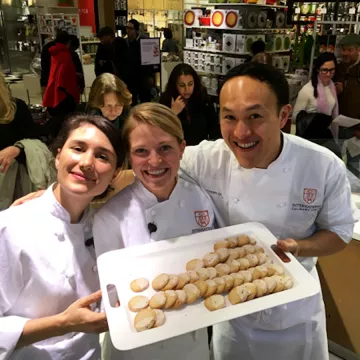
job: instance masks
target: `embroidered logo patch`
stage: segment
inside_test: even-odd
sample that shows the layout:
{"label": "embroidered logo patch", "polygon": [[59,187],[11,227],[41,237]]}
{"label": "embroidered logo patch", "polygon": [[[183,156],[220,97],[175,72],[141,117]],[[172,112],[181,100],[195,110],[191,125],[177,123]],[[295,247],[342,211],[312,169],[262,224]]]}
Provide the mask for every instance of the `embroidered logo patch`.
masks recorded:
{"label": "embroidered logo patch", "polygon": [[202,210],[204,211],[196,211],[194,212],[195,218],[197,224],[202,227],[206,227],[210,223],[210,219],[209,214],[207,210]]}
{"label": "embroidered logo patch", "polygon": [[306,203],[309,204],[313,203],[316,199],[317,193],[317,189],[305,188],[303,194],[303,198]]}

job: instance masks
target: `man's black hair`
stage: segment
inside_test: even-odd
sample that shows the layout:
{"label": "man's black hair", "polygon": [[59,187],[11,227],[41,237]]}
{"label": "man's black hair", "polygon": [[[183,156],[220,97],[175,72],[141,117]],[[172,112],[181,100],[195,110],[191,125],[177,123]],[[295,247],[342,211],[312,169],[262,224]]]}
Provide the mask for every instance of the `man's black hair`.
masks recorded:
{"label": "man's black hair", "polygon": [[75,50],[79,48],[80,44],[80,42],[77,36],[75,35],[71,35],[69,36],[70,38],[70,45],[73,50]]}
{"label": "man's black hair", "polygon": [[253,55],[255,55],[257,54],[265,51],[265,42],[261,40],[255,40],[251,45],[251,51]]}
{"label": "man's black hair", "polygon": [[111,27],[107,26],[106,26],[102,28],[101,28],[98,34],[98,38],[100,39],[105,36],[115,36],[115,32],[114,31]]}
{"label": "man's black hair", "polygon": [[140,23],[135,19],[130,19],[128,22],[134,25],[134,29],[137,31],[139,31],[140,27]]}
{"label": "man's black hair", "polygon": [[172,30],[168,28],[165,28],[163,33],[164,33],[165,40],[166,39],[172,39],[173,37]]}
{"label": "man's black hair", "polygon": [[246,76],[264,83],[269,86],[276,96],[279,110],[283,106],[289,104],[289,86],[286,78],[284,74],[280,71],[271,65],[259,63],[248,62],[244,64],[237,66],[231,69],[224,77],[224,81],[220,84],[218,94],[220,94],[222,88],[226,82],[234,78],[242,76]]}
{"label": "man's black hair", "polygon": [[56,35],[55,42],[58,43],[66,44],[70,42],[70,36],[67,31],[59,30]]}

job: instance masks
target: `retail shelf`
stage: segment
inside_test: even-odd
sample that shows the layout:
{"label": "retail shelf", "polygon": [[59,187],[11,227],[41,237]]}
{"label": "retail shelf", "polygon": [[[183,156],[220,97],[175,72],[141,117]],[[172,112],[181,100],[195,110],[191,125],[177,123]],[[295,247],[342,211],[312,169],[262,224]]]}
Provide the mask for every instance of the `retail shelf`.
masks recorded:
{"label": "retail shelf", "polygon": [[97,53],[90,52],[86,53],[85,51],[84,54],[85,55],[95,56],[96,54]]}
{"label": "retail shelf", "polygon": [[92,41],[81,41],[82,44],[91,44],[100,43],[100,41],[98,40],[94,40]]}
{"label": "retail shelf", "polygon": [[194,3],[187,3],[183,5],[186,6],[197,7],[216,6],[229,6],[233,7],[244,6],[263,7],[268,8],[278,8],[285,9],[289,7],[285,5],[276,5],[258,4],[238,3],[200,3],[202,4]]}
{"label": "retail shelf", "polygon": [[[231,52],[227,52],[219,50],[202,49],[194,48],[188,48],[184,47],[183,50],[186,51],[195,51],[200,52],[213,53],[227,55],[234,55],[247,56],[250,54],[248,53],[243,53]],[[287,53],[291,51],[292,50],[282,50],[278,51],[268,51],[266,52],[270,54],[281,53]]]}
{"label": "retail shelf", "polygon": [[51,32],[40,32],[40,34],[45,35],[53,35],[53,33]]}
{"label": "retail shelf", "polygon": [[249,32],[267,32],[286,31],[290,31],[293,29],[291,28],[257,28],[251,29],[247,28],[243,29],[235,28],[222,28],[222,29],[211,27],[213,26],[199,26],[197,27],[194,26],[190,27],[186,27],[187,30],[187,28],[206,29],[217,30],[230,31]]}

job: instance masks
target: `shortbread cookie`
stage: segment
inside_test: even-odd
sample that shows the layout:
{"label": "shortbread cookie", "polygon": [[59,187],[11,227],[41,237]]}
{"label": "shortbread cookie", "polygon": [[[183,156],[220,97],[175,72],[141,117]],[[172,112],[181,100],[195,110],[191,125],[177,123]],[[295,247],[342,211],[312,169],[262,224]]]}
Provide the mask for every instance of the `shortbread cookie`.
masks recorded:
{"label": "shortbread cookie", "polygon": [[196,270],[204,267],[204,264],[202,259],[194,259],[190,261],[186,264],[186,269],[187,271],[192,270]]}
{"label": "shortbread cookie", "polygon": [[249,236],[245,235],[239,235],[237,238],[238,242],[238,246],[242,246],[246,245],[250,243],[250,239]]}
{"label": "shortbread cookie", "polygon": [[190,278],[189,274],[186,273],[182,273],[178,275],[178,283],[176,287],[176,290],[181,290],[186,284],[190,283]]}
{"label": "shortbread cookie", "polygon": [[277,284],[276,280],[271,277],[266,277],[262,280],[264,280],[267,286],[267,290],[266,294],[270,294],[273,293]]}
{"label": "shortbread cookie", "polygon": [[250,264],[249,260],[244,257],[245,258],[240,258],[236,261],[238,261],[240,265],[240,270],[248,270],[246,269],[250,268],[251,264]]}
{"label": "shortbread cookie", "polygon": [[258,264],[261,265],[266,263],[267,259],[267,255],[265,253],[259,252],[254,254],[257,256],[258,260]]}
{"label": "shortbread cookie", "polygon": [[177,290],[175,291],[177,295],[177,299],[174,305],[173,306],[174,309],[178,309],[179,308],[185,304],[187,300],[187,296],[184,290]]}
{"label": "shortbread cookie", "polygon": [[138,312],[142,310],[147,308],[149,305],[149,300],[146,296],[138,295],[129,300],[128,305],[129,309],[133,312]]}
{"label": "shortbread cookie", "polygon": [[167,298],[164,291],[157,292],[159,293],[154,294],[150,300],[150,307],[153,309],[160,309],[164,307],[166,303],[167,299]]}
{"label": "shortbread cookie", "polygon": [[229,237],[231,238],[227,238],[226,241],[227,241],[229,246],[227,247],[231,248],[234,248],[238,246],[238,242],[237,237]]}
{"label": "shortbread cookie", "polygon": [[246,301],[249,294],[249,292],[247,288],[243,285],[239,285],[241,286],[234,287],[229,293],[228,298],[231,304],[233,305],[245,302]]}
{"label": "shortbread cookie", "polygon": [[219,261],[222,263],[226,261],[229,256],[229,250],[226,248],[220,248],[215,251],[217,253],[219,257]]}
{"label": "shortbread cookie", "polygon": [[204,281],[210,278],[209,277],[209,276],[207,268],[201,268],[197,270],[195,270],[199,277],[199,280],[204,280]]}
{"label": "shortbread cookie", "polygon": [[247,270],[241,270],[243,271],[239,271],[239,275],[240,274],[243,276],[244,280],[245,283],[250,282],[252,281],[252,277],[251,273]]}
{"label": "shortbread cookie", "polygon": [[217,286],[216,294],[220,294],[224,292],[225,288],[225,281],[222,277],[218,277],[214,279],[215,282]]}
{"label": "shortbread cookie", "polygon": [[249,254],[253,254],[255,253],[255,249],[254,245],[247,244],[249,245],[244,245],[243,248],[246,252],[247,256]]}
{"label": "shortbread cookie", "polygon": [[284,290],[285,288],[285,283],[283,277],[278,275],[274,275],[273,278],[276,282],[276,286],[273,292],[274,293],[276,293]]}
{"label": "shortbread cookie", "polygon": [[163,274],[158,275],[152,282],[152,286],[155,291],[160,290],[164,288],[167,284],[169,282],[170,278],[168,274],[163,273]]}
{"label": "shortbread cookie", "polygon": [[239,253],[238,248],[231,248],[233,249],[229,249],[229,256],[227,261],[234,259],[236,260],[237,259],[240,257]]}
{"label": "shortbread cookie", "polygon": [[268,271],[267,267],[263,265],[260,265],[256,267],[257,271],[258,269],[261,274],[261,277],[259,278],[263,278],[267,276],[268,276]]}
{"label": "shortbread cookie", "polygon": [[145,278],[140,278],[133,280],[130,285],[131,290],[135,292],[141,292],[145,290],[149,287],[149,281]]}
{"label": "shortbread cookie", "polygon": [[283,278],[284,286],[284,290],[285,290],[289,289],[293,287],[293,279],[289,276],[285,275]]}
{"label": "shortbread cookie", "polygon": [[164,306],[165,309],[171,308],[176,302],[177,298],[177,294],[175,290],[166,290],[165,293],[166,298],[166,302]]}
{"label": "shortbread cookie", "polygon": [[253,267],[257,266],[259,261],[257,256],[254,254],[249,254],[245,256],[245,259],[249,260],[251,268],[252,267]]}
{"label": "shortbread cookie", "polygon": [[166,319],[165,313],[162,310],[158,309],[154,309],[154,310],[156,314],[156,320],[154,326],[153,324],[153,328],[159,327],[161,326],[165,323]]}
{"label": "shortbread cookie", "polygon": [[284,269],[279,265],[271,263],[272,264],[267,265],[268,269],[268,272],[269,276],[276,275],[283,275],[284,273]]}
{"label": "shortbread cookie", "polygon": [[148,309],[141,310],[138,314],[136,314],[134,321],[134,326],[136,330],[136,331],[140,332],[149,329],[151,329],[154,325],[156,321],[156,312],[152,309],[148,308]]}
{"label": "shortbread cookie", "polygon": [[230,260],[228,259],[226,262],[227,266],[228,264],[230,268],[230,273],[234,273],[239,271],[240,269],[240,263],[239,261],[234,259]]}
{"label": "shortbread cookie", "polygon": [[169,275],[169,282],[161,289],[164,291],[168,290],[172,290],[176,288],[179,280],[179,277],[176,275]]}
{"label": "shortbread cookie", "polygon": [[207,291],[204,296],[206,298],[216,293],[217,289],[217,285],[215,281],[216,280],[210,280],[210,279],[205,281],[207,285]]}
{"label": "shortbread cookie", "polygon": [[199,289],[200,293],[200,297],[204,297],[205,293],[206,295],[208,285],[206,283],[204,280],[199,280],[194,283],[193,284]]}
{"label": "shortbread cookie", "polygon": [[190,279],[190,283],[194,283],[194,282],[199,280],[199,276],[195,270],[190,270],[188,271],[187,272],[188,276],[189,274]]}
{"label": "shortbread cookie", "polygon": [[255,239],[251,237],[249,237],[250,242],[248,242],[252,245],[256,245],[257,242],[256,239]]}
{"label": "shortbread cookie", "polygon": [[233,277],[234,281],[234,287],[241,285],[244,283],[244,279],[243,275],[238,272],[236,273],[229,274]]}
{"label": "shortbread cookie", "polygon": [[215,252],[210,252],[206,254],[203,259],[203,264],[204,262],[205,267],[213,267],[217,265],[220,261],[220,259],[219,255]]}
{"label": "shortbread cookie", "polygon": [[204,302],[207,309],[211,311],[215,311],[225,307],[225,298],[221,295],[213,295],[209,297]]}
{"label": "shortbread cookie", "polygon": [[238,252],[239,256],[239,258],[242,258],[246,256],[247,254],[245,249],[241,247],[238,247],[233,250],[236,250]]}
{"label": "shortbread cookie", "polygon": [[226,264],[221,263],[221,264],[216,265],[215,268],[217,270],[218,276],[226,275],[230,274],[230,266]]}
{"label": "shortbread cookie", "polygon": [[257,293],[257,288],[255,284],[251,283],[246,283],[240,286],[245,286],[248,290],[249,292],[249,296],[248,294],[247,300],[250,300],[254,299]]}
{"label": "shortbread cookie", "polygon": [[261,278],[261,272],[255,267],[253,268],[248,269],[248,270],[251,274],[252,278],[252,281],[256,280]]}
{"label": "shortbread cookie", "polygon": [[256,297],[260,297],[264,296],[267,292],[267,286],[265,281],[260,279],[252,281],[254,282],[252,283],[255,284],[257,289]]}
{"label": "shortbread cookie", "polygon": [[229,242],[228,244],[227,240],[221,240],[217,241],[214,245],[214,249],[215,251],[221,248],[229,248]]}
{"label": "shortbread cookie", "polygon": [[217,277],[217,270],[213,267],[208,267],[207,269],[209,277],[209,279],[215,279],[213,278]]}
{"label": "shortbread cookie", "polygon": [[228,275],[223,275],[222,278],[223,279],[225,280],[225,287],[224,291],[227,292],[231,290],[234,286],[234,280],[232,276]]}
{"label": "shortbread cookie", "polygon": [[193,284],[187,284],[186,286],[185,284],[184,290],[187,296],[187,304],[190,304],[196,301],[200,296],[200,290]]}
{"label": "shortbread cookie", "polygon": [[264,248],[258,245],[254,245],[255,253],[265,253],[265,252]]}

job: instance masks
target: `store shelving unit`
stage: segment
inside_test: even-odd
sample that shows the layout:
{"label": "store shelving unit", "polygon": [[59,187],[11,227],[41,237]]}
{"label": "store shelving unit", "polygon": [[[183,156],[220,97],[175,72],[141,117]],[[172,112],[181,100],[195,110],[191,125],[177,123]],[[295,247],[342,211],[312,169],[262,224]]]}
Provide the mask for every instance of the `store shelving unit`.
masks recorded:
{"label": "store shelving unit", "polygon": [[[251,43],[256,40],[263,40],[267,46],[266,51],[273,55],[273,65],[288,72],[290,62],[290,47],[291,41],[290,32],[291,28],[285,27],[274,27],[282,22],[278,19],[284,19],[287,7],[282,5],[272,5],[237,3],[185,3],[185,7],[190,11],[190,20],[198,17],[198,21],[189,22],[185,10],[184,16],[186,43],[184,49],[184,62],[190,64],[199,74],[210,95],[216,96],[216,91],[223,75],[232,67],[244,63],[249,56]],[[223,22],[215,27],[215,21],[212,17],[218,10],[220,14],[218,18],[223,18]],[[236,19],[233,26],[229,26],[226,22],[226,15],[233,12],[232,19]],[[255,18],[255,22],[263,27],[250,26],[250,17]],[[205,21],[209,22],[204,26]],[[286,25],[286,20],[282,23]]]}

